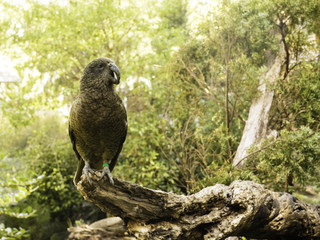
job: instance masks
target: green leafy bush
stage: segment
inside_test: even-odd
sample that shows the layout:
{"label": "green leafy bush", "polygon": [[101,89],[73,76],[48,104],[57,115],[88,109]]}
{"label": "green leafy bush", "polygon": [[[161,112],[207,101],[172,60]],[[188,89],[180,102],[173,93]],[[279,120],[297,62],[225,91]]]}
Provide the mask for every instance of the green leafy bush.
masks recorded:
{"label": "green leafy bush", "polygon": [[80,204],[82,198],[73,184],[72,179],[78,162],[75,156],[67,134],[67,122],[63,121],[63,117],[53,113],[47,113],[46,115],[35,122],[34,127],[35,127],[28,139],[26,147],[20,150],[20,156],[22,161],[26,166],[31,174],[37,179],[35,183],[37,188],[29,197],[36,199],[38,203],[46,207],[54,216],[58,216],[61,218],[66,218],[68,217],[73,206]]}
{"label": "green leafy bush", "polygon": [[[14,160],[1,155],[0,162],[0,196],[1,194],[0,203],[0,214],[3,220],[5,216],[9,216],[13,218],[23,219],[27,219],[35,215],[35,210],[30,206],[22,207],[22,208],[17,205],[19,201],[25,200],[30,194],[32,190],[32,183],[31,179],[22,175],[15,175],[17,172],[17,170],[13,164]],[[27,230],[21,227],[17,228],[11,226],[7,226],[3,223],[0,223],[0,235],[1,239],[24,239],[29,237],[29,234]]]}
{"label": "green leafy bush", "polygon": [[[320,148],[319,144],[320,138],[320,133],[313,131],[308,127],[302,127],[293,131],[282,130],[279,137],[275,139],[271,138],[263,142],[261,146],[261,150],[251,156],[248,160],[247,165],[257,176],[257,180],[278,191],[291,191],[294,184],[298,186],[305,186],[308,184],[315,185],[319,185],[320,179]],[[252,150],[254,153],[255,149]]]}

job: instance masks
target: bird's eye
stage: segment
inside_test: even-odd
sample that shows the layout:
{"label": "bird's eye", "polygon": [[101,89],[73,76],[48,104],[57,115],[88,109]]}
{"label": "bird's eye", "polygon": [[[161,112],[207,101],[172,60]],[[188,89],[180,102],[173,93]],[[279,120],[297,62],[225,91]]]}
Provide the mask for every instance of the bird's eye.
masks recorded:
{"label": "bird's eye", "polygon": [[106,65],[104,63],[99,63],[98,68],[102,68]]}

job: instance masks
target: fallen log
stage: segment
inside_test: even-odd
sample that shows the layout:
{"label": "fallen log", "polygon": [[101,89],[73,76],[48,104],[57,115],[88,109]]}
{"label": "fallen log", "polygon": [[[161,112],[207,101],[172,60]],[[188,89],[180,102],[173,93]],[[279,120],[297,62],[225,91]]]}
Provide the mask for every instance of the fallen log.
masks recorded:
{"label": "fallen log", "polygon": [[107,212],[120,217],[125,221],[130,234],[138,239],[224,239],[230,236],[244,236],[248,238],[263,239],[320,239],[320,206],[304,203],[288,193],[270,191],[262,185],[249,181],[235,181],[229,186],[219,184],[205,188],[194,194],[187,196],[150,189],[119,179],[114,178],[114,186],[105,179],[98,181],[98,177],[94,176],[92,186],[82,175],[82,179],[78,184],[77,188],[86,200],[91,202],[98,206],[103,212]]}

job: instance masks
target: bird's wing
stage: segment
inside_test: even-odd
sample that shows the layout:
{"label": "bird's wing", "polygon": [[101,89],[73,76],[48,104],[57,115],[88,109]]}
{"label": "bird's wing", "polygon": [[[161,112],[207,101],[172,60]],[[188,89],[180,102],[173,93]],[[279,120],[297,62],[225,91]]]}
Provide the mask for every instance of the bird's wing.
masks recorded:
{"label": "bird's wing", "polygon": [[83,170],[85,164],[83,159],[81,157],[76,147],[76,138],[72,129],[70,122],[69,121],[68,133],[69,131],[69,136],[71,140],[73,148],[74,151],[79,161],[76,172],[74,178],[73,183],[74,181],[75,186],[77,186],[77,184],[80,180],[82,174],[82,170]]}
{"label": "bird's wing", "polygon": [[123,146],[123,144],[125,141],[127,133],[127,115],[126,110],[122,102],[121,103],[121,107],[123,108],[125,116],[125,128],[123,136],[120,142],[119,147],[115,155],[112,159],[109,165],[109,167],[110,173],[112,171],[116,163]]}
{"label": "bird's wing", "polygon": [[116,163],[118,158],[123,146],[123,144],[126,138],[127,132],[127,124],[126,127],[124,135],[122,139],[121,140],[121,144],[119,144],[119,147],[117,152],[111,161],[109,165],[109,168],[110,172],[112,171]]}
{"label": "bird's wing", "polygon": [[81,157],[78,151],[77,152],[76,143],[76,138],[72,129],[70,122],[69,121],[69,125],[68,130],[70,139],[72,143],[73,149],[79,161],[80,159],[81,161]]}

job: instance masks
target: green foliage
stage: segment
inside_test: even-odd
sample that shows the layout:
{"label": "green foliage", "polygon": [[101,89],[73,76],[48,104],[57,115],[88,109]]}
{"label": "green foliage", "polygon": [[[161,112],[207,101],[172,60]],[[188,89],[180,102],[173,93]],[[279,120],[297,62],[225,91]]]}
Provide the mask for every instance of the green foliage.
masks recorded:
{"label": "green foliage", "polygon": [[74,205],[78,205],[81,201],[81,197],[72,183],[73,175],[76,169],[77,161],[70,145],[67,133],[67,123],[60,120],[58,115],[48,113],[45,117],[40,118],[35,124],[37,126],[36,131],[32,132],[25,148],[21,150],[21,159],[26,165],[33,176],[37,177],[36,186],[37,184],[37,190],[32,193],[30,197],[37,199],[37,202],[46,206],[50,211],[50,212],[63,218],[68,216],[68,212]]}
{"label": "green foliage", "polygon": [[279,137],[276,139],[267,139],[262,145],[262,150],[248,159],[248,165],[258,177],[260,182],[269,186],[278,191],[293,191],[288,187],[292,187],[294,183],[297,186],[306,186],[307,184],[318,185],[320,180],[320,146],[319,148],[320,133],[312,131],[309,127],[302,127],[294,131],[282,130]]}
{"label": "green foliage", "polygon": [[[130,131],[123,153],[119,160],[119,165],[115,171],[117,175],[127,179],[155,189],[172,190],[179,191],[174,185],[174,177],[178,171],[170,166],[170,162],[164,160],[162,155],[158,146],[163,142],[164,138],[159,125],[159,118],[153,116],[146,112],[142,114],[136,119],[129,118],[129,121],[132,120],[130,126]],[[122,158],[124,154],[125,158]]]}
{"label": "green foliage", "polygon": [[[127,69],[122,73],[122,78],[137,74],[136,69],[141,68],[141,65],[137,66],[143,56],[137,52],[145,47],[141,33],[146,27],[140,5],[135,5],[129,1],[124,4],[111,0],[102,1],[72,1],[64,3],[52,1],[48,4],[35,1],[30,1],[27,5],[13,4],[6,2],[2,4],[10,19],[11,24],[8,23],[8,19],[2,19],[3,40],[2,50],[20,62],[17,66],[20,76],[27,78],[28,84],[17,83],[18,89],[14,88],[6,93],[11,101],[1,104],[1,107],[11,120],[22,119],[27,122],[39,108],[53,109],[71,101],[78,89],[78,82],[82,70],[89,61],[99,56],[107,56],[113,59],[121,69]],[[19,111],[12,112],[13,107]],[[62,95],[58,100],[56,95]]]}
{"label": "green foliage", "polygon": [[256,175],[257,180],[269,185],[277,190],[288,191],[293,191],[309,184],[313,185],[317,184],[319,172],[319,148],[317,147],[319,124],[319,107],[320,99],[319,64],[317,57],[319,50],[314,39],[313,31],[317,34],[313,27],[319,23],[320,6],[319,2],[313,1],[306,2],[296,1],[280,1],[275,4],[268,6],[269,14],[279,11],[279,19],[285,26],[283,34],[285,35],[284,41],[286,48],[287,59],[284,67],[286,72],[284,79],[278,79],[277,83],[273,86],[275,95],[270,114],[269,121],[269,128],[279,131],[279,137],[275,140],[267,140],[262,145],[263,151],[253,154],[249,163],[250,168]]}
{"label": "green foliage", "polygon": [[[22,219],[26,219],[34,216],[35,212],[33,208],[29,206],[22,208],[15,205],[20,201],[26,199],[32,190],[32,185],[25,176],[21,175],[14,175],[18,172],[14,165],[11,165],[13,160],[6,157],[1,156],[0,161],[0,177],[1,181],[0,188],[0,215],[10,216],[16,218]],[[29,233],[24,229],[20,227],[18,229],[13,227],[6,227],[4,223],[0,223],[0,235],[1,239],[22,239],[28,237]]]}
{"label": "green foliage", "polygon": [[185,41],[188,33],[187,26],[187,3],[183,0],[164,0],[158,8],[158,12],[160,21],[158,21],[157,25],[154,29],[150,29],[151,33],[150,35],[152,39],[151,44],[153,49],[157,55],[157,63],[165,64],[170,57],[174,48],[180,47],[178,46]]}
{"label": "green foliage", "polygon": [[[27,229],[32,238],[42,238],[50,233],[52,234],[52,230],[60,228],[54,223],[58,220],[64,222],[69,218],[73,218],[78,213],[78,209],[83,199],[74,186],[72,180],[76,168],[77,162],[76,158],[69,143],[67,132],[67,123],[65,118],[54,112],[46,112],[46,114],[35,119],[33,125],[23,128],[21,127],[19,132],[15,132],[10,136],[10,131],[7,131],[7,138],[11,139],[10,144],[16,146],[6,153],[15,158],[13,170],[9,171],[2,168],[5,178],[4,185],[11,187],[4,188],[8,193],[2,194],[1,208],[0,213],[3,213],[12,218],[6,218],[6,222],[11,226],[22,226]],[[13,196],[18,197],[22,197],[16,200],[14,207],[2,204],[11,204]],[[28,221],[16,220],[24,216],[28,217]],[[51,228],[47,230],[45,224]],[[8,162],[13,163],[12,159]],[[22,184],[21,179],[24,181]]]}
{"label": "green foliage", "polygon": [[7,228],[3,225],[5,224],[0,224],[0,235],[1,239],[8,240],[10,240],[25,239],[29,237],[29,235],[25,229],[19,228],[20,229],[14,228]]}
{"label": "green foliage", "polygon": [[171,90],[166,93],[167,98],[164,119],[166,141],[171,143],[161,148],[164,155],[172,165],[179,170],[179,175],[176,181],[185,192],[197,191],[207,183],[213,184],[219,182],[229,184],[233,179],[230,164],[239,142],[252,99],[257,95],[258,78],[264,70],[263,64],[265,60],[265,49],[278,50],[273,46],[275,41],[270,34],[272,24],[266,12],[257,14],[258,8],[249,2],[243,3],[228,3],[224,2],[215,9],[199,27],[195,35],[189,37],[187,42],[181,46],[179,50],[173,54],[166,69],[168,78],[165,82]]}
{"label": "green foliage", "polygon": [[273,104],[271,116],[271,127],[278,130],[284,128],[293,130],[302,126],[308,126],[314,130],[318,130],[320,119],[320,84],[319,80],[320,74],[320,66],[319,62],[312,60],[302,61],[296,64],[294,70],[290,72],[286,80],[279,80],[275,92],[275,103]]}

